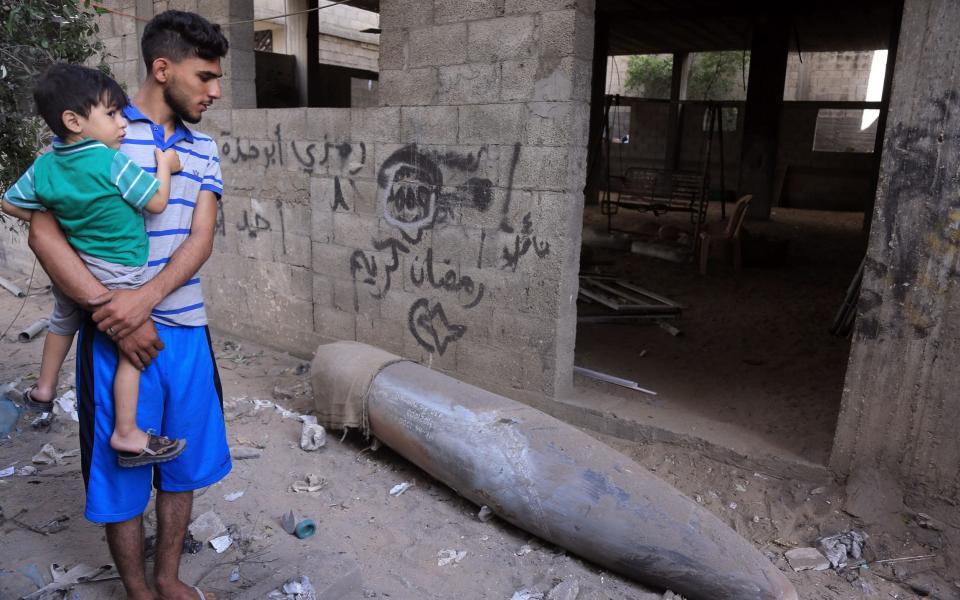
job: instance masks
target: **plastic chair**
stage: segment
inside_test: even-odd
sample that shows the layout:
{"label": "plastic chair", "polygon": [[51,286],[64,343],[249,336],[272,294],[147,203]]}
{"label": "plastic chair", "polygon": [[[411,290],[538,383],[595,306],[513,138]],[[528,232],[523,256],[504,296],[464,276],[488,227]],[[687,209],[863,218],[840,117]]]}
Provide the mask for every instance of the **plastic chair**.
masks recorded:
{"label": "plastic chair", "polygon": [[706,275],[709,256],[712,248],[721,248],[728,254],[732,254],[732,259],[735,272],[740,272],[742,265],[741,236],[740,236],[743,224],[752,195],[745,195],[736,202],[733,212],[723,231],[718,234],[711,233],[709,229],[700,232],[699,249],[700,274]]}

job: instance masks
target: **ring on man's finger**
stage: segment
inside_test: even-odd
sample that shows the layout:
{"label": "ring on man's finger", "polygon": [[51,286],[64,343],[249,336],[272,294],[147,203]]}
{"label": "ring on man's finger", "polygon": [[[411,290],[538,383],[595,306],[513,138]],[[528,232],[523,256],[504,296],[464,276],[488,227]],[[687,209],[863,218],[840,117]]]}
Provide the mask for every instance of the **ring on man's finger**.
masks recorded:
{"label": "ring on man's finger", "polygon": [[107,331],[108,335],[113,336],[115,335],[115,331],[113,327],[108,327]]}

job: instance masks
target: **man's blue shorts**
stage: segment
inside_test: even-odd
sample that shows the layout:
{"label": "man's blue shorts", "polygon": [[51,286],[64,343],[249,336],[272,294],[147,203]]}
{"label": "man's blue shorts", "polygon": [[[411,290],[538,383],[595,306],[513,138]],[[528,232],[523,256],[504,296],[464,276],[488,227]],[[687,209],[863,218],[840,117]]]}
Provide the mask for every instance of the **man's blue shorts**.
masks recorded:
{"label": "man's blue shorts", "polygon": [[113,382],[117,364],[117,349],[113,342],[96,328],[91,319],[85,319],[77,345],[77,388],[82,467],[86,489],[85,517],[90,521],[100,523],[122,522],[142,514],[150,499],[151,487],[170,492],[192,491],[215,483],[227,475],[231,467],[222,407],[222,390],[207,327],[174,327],[156,324],[157,332],[166,347],[141,375],[137,419],[140,428],[171,437],[187,439],[185,451],[174,460],[156,465],[130,468],[119,467],[116,453],[108,444],[114,428]]}

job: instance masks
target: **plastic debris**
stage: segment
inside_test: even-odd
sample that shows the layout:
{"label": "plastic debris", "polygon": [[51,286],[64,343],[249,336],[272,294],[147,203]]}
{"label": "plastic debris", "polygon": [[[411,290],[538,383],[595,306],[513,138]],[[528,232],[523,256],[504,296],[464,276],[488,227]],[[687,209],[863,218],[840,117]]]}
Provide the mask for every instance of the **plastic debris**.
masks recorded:
{"label": "plastic debris", "polygon": [[227,532],[227,528],[217,514],[213,511],[208,511],[197,517],[188,527],[189,532],[194,538],[202,543],[206,543],[219,536]]}
{"label": "plastic debris", "polygon": [[314,451],[324,446],[326,439],[326,432],[322,425],[318,425],[316,416],[306,415],[302,415],[300,418],[303,424],[300,441],[300,448],[306,451]]}
{"label": "plastic debris", "polygon": [[841,569],[847,565],[848,559],[861,560],[863,555],[863,548],[869,536],[865,532],[850,531],[822,538],[818,541],[817,547],[830,562],[835,569]]}
{"label": "plastic debris", "polygon": [[302,517],[296,514],[292,510],[281,516],[281,526],[287,533],[294,535],[300,539],[304,539],[310,537],[316,533],[316,526],[312,519]]}
{"label": "plastic debris", "polygon": [[210,545],[213,547],[218,554],[223,552],[227,550],[232,544],[233,540],[230,535],[223,535],[209,540]]}
{"label": "plastic debris", "polygon": [[77,585],[98,581],[102,581],[120,578],[115,566],[111,564],[94,567],[80,563],[68,569],[56,564],[51,564],[50,569],[53,582],[42,586],[37,590],[28,595],[23,596],[21,600],[42,600],[61,596]]}
{"label": "plastic debris", "polygon": [[75,390],[70,390],[54,400],[55,405],[54,412],[59,411],[69,416],[74,422],[79,422],[79,419],[77,409],[77,399]]}
{"label": "plastic debris", "polygon": [[451,564],[458,564],[464,559],[467,554],[465,550],[460,551],[453,549],[444,549],[437,552],[438,559],[437,564],[439,568]]}
{"label": "plastic debris", "polygon": [[831,565],[830,561],[816,549],[811,547],[797,548],[790,550],[785,553],[785,557],[795,572],[807,570],[823,571],[829,569]]}
{"label": "plastic debris", "polygon": [[0,478],[8,477],[14,475],[17,471],[15,466],[11,466],[0,470]]}
{"label": "plastic debris", "polygon": [[415,485],[409,482],[403,482],[392,487],[389,493],[392,496],[398,496],[402,494]]}
{"label": "plastic debris", "polygon": [[42,412],[41,414],[31,421],[31,427],[34,429],[43,429],[48,427],[51,425],[55,415],[51,412]]}
{"label": "plastic debris", "polygon": [[33,475],[37,473],[37,468],[31,465],[26,465],[18,470],[17,473],[20,476],[29,476]]}
{"label": "plastic debris", "polygon": [[516,552],[516,556],[523,556],[533,551],[533,548],[529,545],[525,544]]}
{"label": "plastic debris", "polygon": [[237,566],[233,568],[229,577],[229,581],[234,583],[240,580],[241,576],[240,575],[240,568],[241,567]]}
{"label": "plastic debris", "polygon": [[495,516],[492,510],[488,506],[483,505],[478,512],[477,517],[481,522],[487,522],[491,520]]}
{"label": "plastic debris", "polygon": [[531,590],[523,589],[524,590],[519,590],[514,593],[510,600],[543,600],[544,596],[543,592],[539,592]]}
{"label": "plastic debris", "polygon": [[302,576],[300,581],[287,581],[281,588],[270,593],[267,598],[273,599],[294,600],[318,600],[318,594],[307,576]]}
{"label": "plastic debris", "polygon": [[326,484],[326,480],[312,473],[306,475],[304,480],[297,481],[290,485],[290,490],[296,493],[310,493],[320,491]]}
{"label": "plastic debris", "polygon": [[79,455],[80,451],[79,449],[64,451],[57,450],[52,444],[48,443],[43,445],[40,451],[32,457],[31,461],[36,464],[60,464],[66,458],[74,457]]}
{"label": "plastic debris", "polygon": [[235,492],[229,493],[224,496],[224,499],[228,502],[233,502],[235,501],[244,495],[244,490],[240,490]]}

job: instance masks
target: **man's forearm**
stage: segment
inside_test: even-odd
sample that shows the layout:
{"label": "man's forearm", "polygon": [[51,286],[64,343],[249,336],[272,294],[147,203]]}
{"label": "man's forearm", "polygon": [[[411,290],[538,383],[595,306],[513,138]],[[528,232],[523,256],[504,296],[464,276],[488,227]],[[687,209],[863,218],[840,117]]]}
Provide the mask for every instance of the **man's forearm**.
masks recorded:
{"label": "man's forearm", "polygon": [[51,279],[62,292],[89,310],[92,306],[95,299],[109,291],[93,276],[67,240],[55,219],[50,213],[36,211],[32,218],[28,239],[28,244]]}

